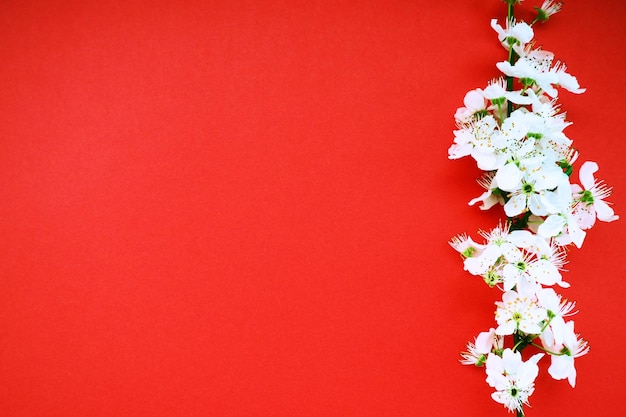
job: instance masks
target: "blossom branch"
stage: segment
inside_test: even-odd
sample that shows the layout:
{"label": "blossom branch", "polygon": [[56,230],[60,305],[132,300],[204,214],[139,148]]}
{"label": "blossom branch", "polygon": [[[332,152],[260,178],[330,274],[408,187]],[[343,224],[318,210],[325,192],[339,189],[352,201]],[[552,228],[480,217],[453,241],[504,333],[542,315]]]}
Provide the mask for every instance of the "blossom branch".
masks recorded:
{"label": "blossom branch", "polygon": [[[535,388],[534,381],[539,371],[537,364],[546,354],[552,362],[547,372],[556,380],[567,379],[573,388],[576,380],[575,359],[588,353],[589,346],[574,330],[574,322],[566,319],[573,314],[574,303],[565,300],[553,289],[570,287],[561,275],[566,261],[566,248],[573,245],[580,249],[588,231],[597,221],[612,222],[619,218],[606,200],[613,189],[594,177],[599,165],[594,162],[584,162],[577,173],[580,185],[572,181],[578,153],[563,130],[570,125],[556,103],[559,88],[577,94],[585,91],[559,61],[554,62],[554,53],[532,47],[533,23],[545,21],[561,9],[562,4],[547,0],[537,9],[537,18],[530,24],[515,20],[514,5],[523,0],[504,0],[507,4],[507,19],[503,28],[495,19],[490,22],[501,44],[508,52],[508,60],[496,63],[503,76],[492,81],[483,89],[474,89],[465,94],[464,105],[455,112],[457,127],[453,144],[449,150],[449,159],[471,156],[485,173],[478,181],[485,191],[469,203],[486,210],[498,205],[503,207],[506,221],[487,232],[479,232],[484,241],[476,242],[464,234],[454,237],[449,244],[461,254],[465,270],[502,292],[502,300],[496,302],[496,327],[479,334],[462,355],[461,363],[485,368],[488,384],[495,389],[491,397],[519,417],[524,417],[524,408]],[[528,345],[543,351],[525,360],[521,354]],[[504,348],[506,338],[512,338],[513,349]],[[515,79],[522,88],[515,90]]]}

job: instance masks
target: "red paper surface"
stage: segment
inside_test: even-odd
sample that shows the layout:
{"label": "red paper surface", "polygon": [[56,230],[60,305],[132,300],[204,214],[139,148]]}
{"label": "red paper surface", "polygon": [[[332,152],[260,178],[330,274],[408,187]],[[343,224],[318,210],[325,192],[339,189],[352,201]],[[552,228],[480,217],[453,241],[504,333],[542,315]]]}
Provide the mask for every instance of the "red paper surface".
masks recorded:
{"label": "red paper surface", "polygon": [[[492,401],[483,370],[459,365],[458,356],[468,340],[493,325],[493,304],[501,295],[463,271],[461,260],[446,242],[456,234],[494,226],[502,211],[482,212],[466,203],[483,191],[474,181],[479,173],[471,160],[449,161],[447,155],[454,127],[453,115],[468,90],[483,86],[498,74],[494,63],[507,58],[488,22],[506,16],[506,5],[499,0],[397,1],[4,1],[0,13],[0,410],[1,416],[462,416],[508,415],[503,407]],[[559,100],[573,125],[566,130],[585,159],[600,163],[599,176],[615,187],[615,212],[626,215],[626,186],[623,167],[624,133],[625,2],[572,0],[546,25],[536,27],[536,42],[557,55],[588,91],[579,97],[563,91]],[[544,360],[527,416],[613,416],[622,411],[625,366],[620,353],[624,344],[623,321],[625,220],[593,227],[582,249],[570,252],[565,297],[577,302],[576,328],[591,344],[591,353],[577,361],[578,387],[548,377]],[[525,1],[520,11],[526,18],[537,2]]]}

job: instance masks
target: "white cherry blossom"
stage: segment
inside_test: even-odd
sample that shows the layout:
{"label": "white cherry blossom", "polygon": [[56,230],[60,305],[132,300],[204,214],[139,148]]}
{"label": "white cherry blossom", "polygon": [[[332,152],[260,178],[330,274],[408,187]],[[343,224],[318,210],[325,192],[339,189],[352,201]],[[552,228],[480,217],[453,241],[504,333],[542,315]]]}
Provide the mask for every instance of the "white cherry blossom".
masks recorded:
{"label": "white cherry blossom", "polygon": [[565,300],[551,288],[544,288],[537,292],[537,296],[538,304],[546,310],[549,322],[541,336],[544,343],[550,346],[559,345],[563,344],[568,331],[564,318],[574,314],[575,302],[569,302]]}
{"label": "white cherry blossom", "polygon": [[497,402],[504,405],[509,411],[522,410],[523,406],[528,404],[528,399],[534,391],[534,381],[538,375],[539,369],[537,363],[545,355],[541,353],[533,355],[528,361],[524,362],[520,353],[507,348],[502,353],[501,357],[492,353],[489,354],[486,362],[486,372],[487,376],[486,381],[490,386],[496,390],[491,397]]}
{"label": "white cherry blossom", "polygon": [[541,322],[547,317],[546,310],[540,307],[531,297],[521,296],[515,291],[508,291],[503,294],[501,302],[496,302],[497,309],[495,315],[496,321],[498,325],[496,329],[496,334],[501,335],[510,335],[515,332],[520,331],[526,334],[542,334]]}
{"label": "white cherry blossom", "polygon": [[589,347],[586,341],[582,339],[574,331],[574,322],[570,321],[565,324],[563,343],[551,345],[545,342],[542,337],[542,341],[547,349],[555,354],[551,354],[551,364],[547,371],[554,379],[558,380],[567,379],[571,386],[575,388],[577,373],[575,367],[575,359],[585,355],[589,352]]}
{"label": "white cherry blossom", "polygon": [[468,92],[464,98],[464,107],[458,108],[454,116],[457,121],[463,123],[468,123],[472,121],[477,113],[480,114],[486,112],[486,101],[482,89],[476,89]]}
{"label": "white cherry blossom", "polygon": [[462,364],[480,366],[484,365],[488,354],[495,350],[502,349],[503,345],[503,339],[495,334],[495,329],[492,328],[488,331],[479,333],[474,342],[469,342],[467,345],[467,351],[461,354],[462,358],[460,361]]}
{"label": "white cherry blossom", "polygon": [[606,222],[611,222],[619,219],[619,216],[615,215],[613,210],[604,199],[610,196],[612,189],[606,186],[604,181],[597,181],[593,174],[598,171],[598,163],[586,161],[581,167],[579,173],[579,177],[583,188],[573,183],[572,190],[575,196],[577,203],[574,209],[574,213],[582,229],[589,229],[594,225],[596,217],[600,220]]}
{"label": "white cherry blossom", "polygon": [[[573,388],[576,382],[575,359],[588,353],[589,346],[574,330],[574,322],[566,320],[574,313],[575,303],[566,300],[555,290],[570,287],[564,280],[567,254],[571,246],[581,247],[589,230],[597,220],[609,222],[619,219],[607,201],[613,189],[594,177],[599,166],[594,162],[583,162],[578,174],[580,185],[572,183],[578,152],[564,130],[571,124],[557,102],[559,91],[564,90],[577,94],[584,92],[575,76],[569,73],[564,63],[555,59],[555,54],[536,46],[532,24],[546,20],[561,9],[562,4],[554,0],[544,0],[540,7],[536,7],[537,17],[531,25],[514,19],[511,6],[503,28],[495,18],[491,22],[500,43],[509,53],[508,59],[495,64],[503,75],[488,82],[486,87],[469,90],[454,115],[456,126],[453,143],[448,150],[450,160],[470,156],[482,172],[477,182],[483,193],[468,202],[485,210],[500,206],[507,218],[491,230],[477,232],[484,240],[474,240],[466,234],[455,236],[449,243],[461,256],[464,268],[469,274],[482,278],[486,284],[501,291],[501,300],[495,303],[495,326],[468,343],[459,361],[465,365],[486,366],[486,383],[495,389],[491,398],[521,416],[535,387],[534,381],[539,371],[538,362],[547,354],[550,358],[549,375],[558,380],[567,379]],[[524,361],[520,352],[529,346],[542,351]]]}
{"label": "white cherry blossom", "polygon": [[497,32],[499,40],[504,48],[509,49],[513,43],[527,44],[531,41],[534,35],[534,32],[531,26],[524,22],[517,22],[513,20],[506,20],[506,24],[504,28],[497,22],[497,19],[491,19],[491,27]]}

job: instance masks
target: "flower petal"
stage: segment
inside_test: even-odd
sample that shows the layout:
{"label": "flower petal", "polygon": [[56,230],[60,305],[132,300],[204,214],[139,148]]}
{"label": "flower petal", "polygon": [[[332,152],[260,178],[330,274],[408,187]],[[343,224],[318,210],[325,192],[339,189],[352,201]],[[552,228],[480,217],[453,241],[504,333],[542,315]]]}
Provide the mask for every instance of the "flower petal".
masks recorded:
{"label": "flower petal", "polygon": [[593,174],[598,171],[599,168],[597,163],[589,161],[586,161],[581,167],[579,171],[579,178],[583,186],[586,190],[590,190],[594,186],[595,180]]}
{"label": "flower petal", "polygon": [[596,211],[597,218],[602,221],[607,222],[611,222],[619,219],[619,216],[615,215],[613,209],[605,202],[597,198],[594,203],[594,207]]}

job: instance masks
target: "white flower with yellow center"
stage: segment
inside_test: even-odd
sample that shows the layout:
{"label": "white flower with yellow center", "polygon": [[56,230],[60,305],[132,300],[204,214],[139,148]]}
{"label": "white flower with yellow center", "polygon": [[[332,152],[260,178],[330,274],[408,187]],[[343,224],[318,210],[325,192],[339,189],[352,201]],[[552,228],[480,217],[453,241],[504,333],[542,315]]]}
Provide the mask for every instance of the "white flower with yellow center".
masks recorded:
{"label": "white flower with yellow center", "polygon": [[503,294],[502,302],[496,302],[497,309],[495,313],[496,321],[498,325],[496,329],[496,334],[501,335],[510,335],[516,332],[522,332],[527,335],[543,333],[541,323],[547,316],[546,310],[540,307],[531,297],[521,296],[515,291],[508,291]]}

